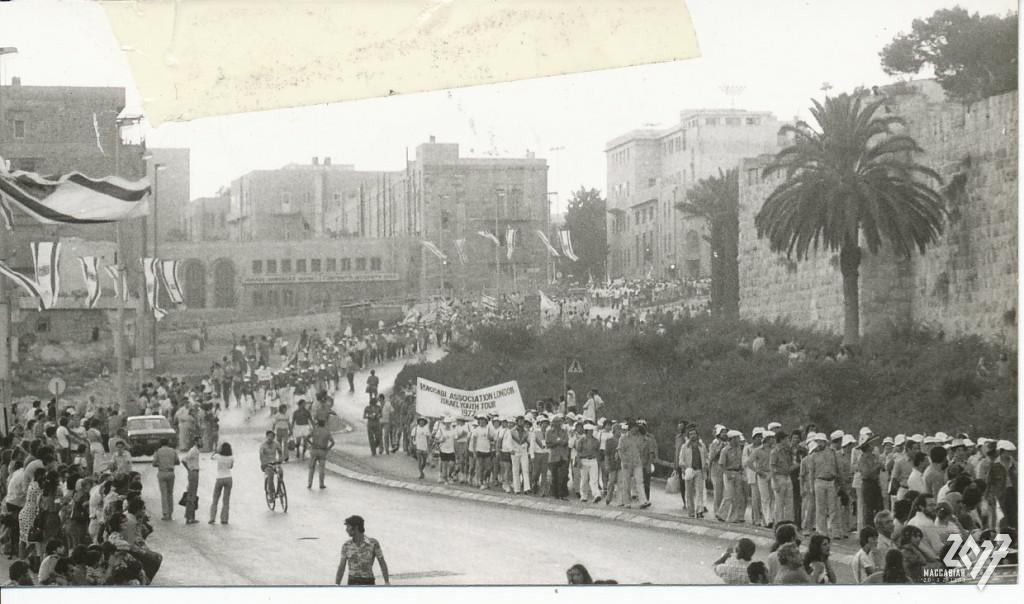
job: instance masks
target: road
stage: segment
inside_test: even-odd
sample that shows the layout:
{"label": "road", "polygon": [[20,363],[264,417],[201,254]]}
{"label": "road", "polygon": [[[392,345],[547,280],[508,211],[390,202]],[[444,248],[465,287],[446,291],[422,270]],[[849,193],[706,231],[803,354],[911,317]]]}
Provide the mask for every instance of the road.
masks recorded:
{"label": "road", "polygon": [[[353,513],[365,517],[368,535],[380,540],[396,584],[417,585],[460,584],[565,584],[565,570],[576,561],[585,564],[595,578],[611,578],[623,583],[719,583],[709,564],[723,550],[723,542],[614,523],[541,513],[388,489],[328,476],[326,490],[305,489],[305,467],[293,461],[285,470],[291,505],[287,514],[267,510],[257,458],[258,444],[265,422],[261,416],[244,423],[240,412],[232,410],[223,419],[225,439],[232,443],[236,459],[229,525],[207,524],[215,467],[207,455],[200,464],[200,524],[184,525],[182,508],[177,506],[172,523],[160,521],[160,506],[155,474],[146,463],[135,464],[143,473],[144,495],[151,514],[157,518],[150,545],[166,557],[155,584],[171,586],[198,585],[321,585],[333,582],[341,545],[347,539],[342,520]],[[364,395],[339,394],[337,400],[345,410],[356,408]],[[378,370],[382,384],[391,384],[399,368],[395,362]],[[186,483],[180,471],[174,492],[176,501]]]}

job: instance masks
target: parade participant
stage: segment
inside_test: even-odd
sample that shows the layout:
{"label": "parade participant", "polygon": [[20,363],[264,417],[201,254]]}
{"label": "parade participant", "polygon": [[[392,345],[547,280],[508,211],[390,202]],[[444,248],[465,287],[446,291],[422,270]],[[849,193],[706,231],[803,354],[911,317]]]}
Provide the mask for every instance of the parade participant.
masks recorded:
{"label": "parade participant", "polygon": [[621,487],[622,505],[628,508],[632,507],[633,489],[640,491],[635,494],[640,501],[640,508],[650,507],[650,502],[644,494],[642,488],[638,488],[642,483],[642,466],[644,462],[643,453],[644,440],[640,433],[639,426],[634,422],[630,422],[627,433],[620,438],[618,446],[618,453],[622,466],[620,479],[622,483]]}
{"label": "parade participant", "polygon": [[456,418],[454,450],[455,448],[455,466],[454,471],[459,483],[468,484],[470,475],[469,468],[469,443],[470,429],[467,425],[467,418],[461,415]]}
{"label": "parade participant", "polygon": [[550,425],[550,420],[546,414],[542,413],[537,416],[537,421],[530,433],[530,483],[535,488],[535,492],[543,498],[550,494],[550,485],[548,477],[549,461],[549,450],[546,443],[546,433]]}
{"label": "parade participant", "polygon": [[496,422],[497,427],[496,436],[497,451],[499,459],[500,477],[500,481],[502,490],[507,493],[511,493],[512,489],[511,485],[512,479],[512,461],[513,443],[511,437],[511,423],[508,418],[501,418],[500,423]]}
{"label": "parade participant", "polygon": [[599,476],[597,460],[598,451],[600,443],[594,435],[595,424],[586,421],[582,426],[583,434],[577,437],[576,445],[577,457],[580,467],[579,500],[585,502],[589,499],[593,503],[598,503],[601,499],[599,484]]}
{"label": "parade participant", "polygon": [[307,438],[310,449],[310,456],[307,483],[307,489],[311,489],[315,470],[319,471],[319,489],[325,489],[325,467],[328,451],[334,447],[335,441],[324,420],[318,419],[315,426]]}
{"label": "parade participant", "polygon": [[727,429],[721,425],[715,425],[713,432],[713,439],[710,445],[708,445],[708,456],[709,464],[708,473],[711,478],[713,489],[713,495],[712,508],[716,515],[724,494],[724,485],[723,472],[719,460],[721,451],[727,443],[726,433]]}
{"label": "parade participant", "polygon": [[512,443],[511,469],[512,473],[512,489],[515,494],[522,492],[527,494],[531,492],[529,444],[531,434],[527,427],[527,422],[525,416],[517,416],[515,420],[515,427],[511,429],[510,436]]}
{"label": "parade participant", "polygon": [[417,420],[417,426],[413,429],[412,438],[415,444],[419,475],[420,480],[425,479],[424,470],[427,463],[431,440],[428,425],[428,419],[420,416]]}
{"label": "parade participant", "polygon": [[372,455],[376,456],[380,450],[381,444],[381,425],[380,423],[381,413],[376,396],[376,390],[375,387],[368,405],[364,408],[363,417],[366,422],[369,447]]}
{"label": "parade participant", "polygon": [[706,475],[709,454],[706,446],[700,437],[696,425],[690,425],[687,429],[687,436],[679,451],[678,463],[680,474],[686,493],[685,497],[688,516],[692,518],[704,518],[704,498]]}
{"label": "parade participant", "polygon": [[861,453],[858,460],[858,464],[861,482],[860,487],[858,505],[864,506],[857,510],[860,526],[873,526],[873,521],[875,514],[883,509],[880,475],[883,466],[874,444],[882,439],[876,435],[868,434],[858,448]]}
{"label": "parade participant", "polygon": [[381,444],[382,452],[390,455],[393,441],[393,419],[394,409],[392,403],[381,394],[378,398],[381,408],[381,429],[382,439]]}
{"label": "parade participant", "polygon": [[378,393],[379,379],[374,370],[371,369],[367,380],[366,391],[370,396],[372,400],[376,399]]}
{"label": "parade participant", "polygon": [[289,461],[290,455],[288,443],[291,437],[291,421],[287,412],[287,406],[282,404],[275,408],[271,421],[270,429],[274,431],[277,443],[280,445],[284,454],[284,462]]}
{"label": "parade participant", "polygon": [[480,490],[486,490],[492,467],[494,452],[491,440],[491,432],[485,415],[477,415],[478,425],[472,430],[469,442],[469,450],[474,454],[476,467],[476,482]]}
{"label": "parade participant", "polygon": [[269,491],[273,494],[277,490],[275,479],[277,471],[273,464],[284,460],[284,454],[279,443],[275,441],[275,432],[272,430],[267,430],[265,434],[265,439],[261,444],[259,450],[259,458],[260,466],[265,478],[270,480]]}
{"label": "parade participant", "polygon": [[306,407],[306,401],[300,399],[297,403],[297,408],[292,414],[290,425],[290,431],[295,441],[295,449],[299,460],[304,460],[307,447],[307,436],[311,433],[313,420],[312,415]]}
{"label": "parade participant", "polygon": [[375,585],[375,579],[373,571],[373,562],[377,560],[385,584],[390,585],[388,568],[379,543],[374,539],[366,536],[364,522],[361,516],[354,515],[346,518],[345,523],[346,531],[350,538],[342,547],[341,558],[335,579],[336,585],[341,585],[347,566],[349,575],[348,580],[348,585]]}
{"label": "parade participant", "polygon": [[716,518],[720,521],[738,523],[744,522],[743,488],[742,447],[740,440],[743,434],[737,430],[729,430],[726,435],[730,442],[720,452],[719,463],[723,469],[724,491],[722,503],[716,511]]}
{"label": "parade participant", "polygon": [[435,431],[432,437],[433,441],[437,443],[440,460],[438,482],[447,484],[455,479],[456,468],[455,467],[455,441],[457,434],[457,430],[452,424],[452,418],[447,416],[440,421],[436,423]]}
{"label": "parade participant", "polygon": [[745,499],[750,502],[752,524],[756,526],[765,524],[761,507],[761,499],[758,492],[756,471],[754,463],[754,452],[762,447],[764,429],[760,427],[755,427],[752,432],[751,441],[743,446],[742,462],[744,478],[743,486]]}
{"label": "parade participant", "polygon": [[[554,498],[564,501],[568,501],[568,467],[570,455],[569,448],[569,435],[562,424],[563,418],[559,413],[551,417],[551,425],[545,433],[545,443],[549,451],[549,466],[551,474],[551,493]],[[637,469],[639,472],[639,442],[637,442]]]}

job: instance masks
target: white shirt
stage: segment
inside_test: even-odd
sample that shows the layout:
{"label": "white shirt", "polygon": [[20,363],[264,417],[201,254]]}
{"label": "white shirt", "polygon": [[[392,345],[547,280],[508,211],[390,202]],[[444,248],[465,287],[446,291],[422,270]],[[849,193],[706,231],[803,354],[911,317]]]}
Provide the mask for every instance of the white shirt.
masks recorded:
{"label": "white shirt", "polygon": [[217,461],[216,479],[231,478],[231,471],[233,467],[233,456],[219,456],[218,454]]}
{"label": "white shirt", "polygon": [[915,468],[907,479],[908,489],[916,491],[919,493],[924,493],[929,492],[924,481],[923,473]]}
{"label": "white shirt", "polygon": [[414,440],[416,449],[418,451],[427,451],[429,448],[429,428],[426,426],[421,426],[417,425],[412,432],[412,436]]}
{"label": "white shirt", "polygon": [[56,437],[58,444],[58,446],[65,449],[70,447],[69,436],[69,429],[65,426],[58,426],[56,433]]}
{"label": "white shirt", "polygon": [[874,556],[865,552],[863,549],[858,549],[851,562],[851,566],[853,570],[856,583],[863,583],[866,578],[872,573],[883,569],[878,569],[875,565]]}

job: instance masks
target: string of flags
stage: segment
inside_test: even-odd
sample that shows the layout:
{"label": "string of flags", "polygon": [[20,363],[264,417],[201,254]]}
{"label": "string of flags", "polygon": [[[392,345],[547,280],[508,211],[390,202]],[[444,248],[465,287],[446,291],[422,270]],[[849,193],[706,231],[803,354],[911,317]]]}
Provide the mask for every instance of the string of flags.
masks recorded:
{"label": "string of flags", "polygon": [[573,262],[578,261],[578,257],[574,254],[572,246],[571,234],[568,229],[559,229],[559,239],[560,241],[562,254]]}
{"label": "string of flags", "polygon": [[[61,292],[60,260],[61,256],[61,242],[42,241],[31,243],[34,275],[30,277],[14,269],[0,260],[0,275],[13,281],[34,299],[40,311],[55,308]],[[173,305],[179,307],[184,305],[184,293],[178,276],[180,261],[146,257],[140,259],[144,279],[146,300],[158,321],[168,314],[168,310],[161,308],[159,300],[162,287]],[[99,259],[95,256],[80,256],[78,259],[87,293],[86,306],[91,309],[96,307],[102,293],[100,280]],[[113,283],[115,293],[125,304],[130,300],[126,267],[115,265],[104,266],[104,271]]]}
{"label": "string of flags", "polygon": [[[561,253],[552,243],[546,233],[542,230],[535,231],[538,238],[544,246],[549,256],[557,258],[563,256],[574,262],[579,259],[573,251],[571,233],[568,229],[560,229],[558,234]],[[504,234],[504,242],[496,233],[483,230],[477,231],[477,235],[491,242],[498,248],[506,247],[506,257],[511,260],[519,243],[519,230],[510,225],[508,225]],[[455,250],[461,264],[465,265],[469,262],[466,250],[466,238],[452,240]],[[421,241],[422,246],[439,259],[447,262],[448,256],[436,243],[428,241]]]}

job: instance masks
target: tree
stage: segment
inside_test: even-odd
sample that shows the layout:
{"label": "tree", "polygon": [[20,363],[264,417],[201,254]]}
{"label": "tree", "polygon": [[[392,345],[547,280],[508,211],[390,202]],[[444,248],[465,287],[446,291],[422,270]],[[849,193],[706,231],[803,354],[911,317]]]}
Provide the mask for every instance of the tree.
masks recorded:
{"label": "tree", "polygon": [[838,250],[844,297],[844,345],[856,346],[859,342],[859,269],[862,255],[861,236],[872,254],[877,253],[885,240],[898,252],[909,257],[915,248],[922,252],[941,235],[946,215],[944,200],[929,183],[942,180],[935,171],[912,160],[913,154],[924,152],[910,136],[893,133],[893,128],[906,126],[902,119],[895,116],[875,117],[885,98],[863,105],[864,96],[843,95],[826,98],[823,105],[815,100],[811,112],[818,125],[817,130],[802,121],[782,128],[779,135],[792,135],[794,144],[780,151],[764,171],[766,176],[783,171],[786,178],[767,198],[754,220],[759,238],[767,237],[772,251],[783,252],[799,261],[820,247],[834,252]]}
{"label": "tree", "polygon": [[738,168],[733,168],[724,173],[720,168],[719,175],[701,179],[687,193],[687,200],[676,204],[678,210],[704,218],[710,227],[710,236],[705,238],[710,243],[712,251],[711,268],[711,307],[714,313],[733,318],[738,317],[739,290],[738,247],[739,224],[738,215],[739,188],[738,183]]}
{"label": "tree", "polygon": [[608,250],[607,242],[606,201],[596,189],[585,189],[581,187],[572,193],[565,219],[565,226],[571,233],[573,251],[579,259],[576,263],[564,259],[563,272],[574,274],[578,280],[585,281],[591,274],[595,280],[602,280],[605,275],[605,266]]}
{"label": "tree", "polygon": [[936,11],[930,18],[913,20],[911,33],[900,33],[880,53],[882,68],[889,74],[916,74],[927,64],[933,68],[936,79],[950,97],[968,102],[1017,89],[1018,49],[1018,25],[1016,13],[1005,16],[971,14],[961,7]]}

